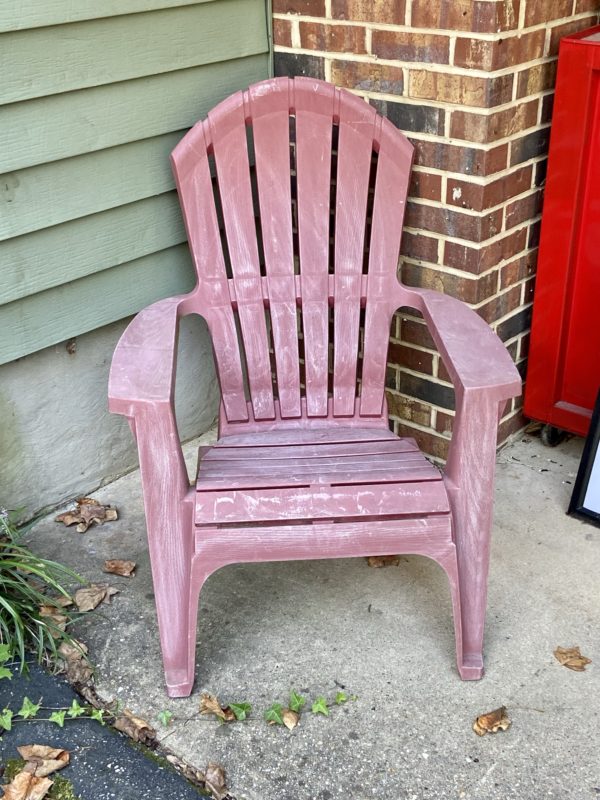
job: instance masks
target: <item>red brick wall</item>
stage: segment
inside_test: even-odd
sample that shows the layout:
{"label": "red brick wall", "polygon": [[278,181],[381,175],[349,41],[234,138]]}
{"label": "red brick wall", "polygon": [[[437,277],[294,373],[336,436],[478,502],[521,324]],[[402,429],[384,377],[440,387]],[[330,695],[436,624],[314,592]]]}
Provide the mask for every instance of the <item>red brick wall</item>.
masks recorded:
{"label": "red brick wall", "polygon": [[[524,376],[558,45],[560,37],[597,23],[600,0],[274,0],[275,73],[279,75],[308,75],[328,80],[360,94],[408,134],[417,149],[402,249],[402,277],[406,283],[434,288],[466,300],[500,334]],[[392,334],[388,375],[390,415],[397,432],[415,436],[430,455],[444,459],[452,424],[453,392],[446,371],[422,322],[416,317],[399,313]],[[510,404],[501,427],[501,439],[522,426],[521,399]]]}

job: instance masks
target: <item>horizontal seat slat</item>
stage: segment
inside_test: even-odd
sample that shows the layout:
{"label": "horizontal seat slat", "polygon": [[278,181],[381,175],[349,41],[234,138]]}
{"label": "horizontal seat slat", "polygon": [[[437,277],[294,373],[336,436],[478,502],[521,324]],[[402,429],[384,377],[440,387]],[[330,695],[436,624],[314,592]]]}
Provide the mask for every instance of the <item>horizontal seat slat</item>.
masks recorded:
{"label": "horizontal seat slat", "polygon": [[361,522],[324,522],[317,525],[263,525],[241,528],[198,528],[196,534],[196,552],[200,559],[208,556],[215,560],[221,560],[223,565],[240,561],[249,562],[265,560],[266,551],[270,560],[329,558],[339,558],[353,556],[391,555],[397,553],[419,553],[442,559],[453,551],[450,514],[414,519],[407,519]]}
{"label": "horizontal seat slat", "polygon": [[[256,433],[236,434],[228,435],[219,440],[218,446],[233,446],[238,447],[294,445],[308,444],[313,445],[324,443],[349,443],[361,441],[367,442],[384,441],[399,441],[398,437],[387,428],[355,428],[330,425],[329,427],[316,429],[308,429],[304,428],[267,431],[261,431]],[[402,439],[405,441],[414,443],[414,439]]]}
{"label": "horizontal seat slat", "polygon": [[364,457],[362,456],[407,453],[419,453],[418,448],[413,439],[399,439],[390,441],[360,442],[350,443],[307,445],[295,445],[292,449],[288,449],[284,446],[244,447],[230,447],[218,444],[212,448],[208,448],[204,458],[206,462],[229,461],[238,461],[244,459],[279,460],[285,459],[312,458],[325,459],[330,457],[345,456]]}
{"label": "horizontal seat slat", "polygon": [[285,521],[311,519],[334,519],[348,517],[392,515],[403,516],[416,514],[447,513],[449,508],[447,495],[442,481],[428,481],[361,486],[282,488],[263,488],[256,490],[203,491],[196,494],[196,523],[202,525],[270,521]]}
{"label": "horizontal seat slat", "polygon": [[[371,469],[387,466],[391,469],[422,465],[424,460],[422,455],[418,452],[406,453],[366,454],[339,456],[333,455],[321,458],[317,457],[292,457],[285,459],[240,458],[221,461],[205,457],[202,462],[199,476],[217,473],[236,475],[240,471],[255,471],[259,469],[276,475],[281,469],[288,471],[298,472],[304,469],[324,471],[330,471],[340,468],[346,469],[350,468],[367,472]],[[430,469],[437,471],[434,467]]]}
{"label": "horizontal seat slat", "polygon": [[332,471],[325,473],[310,472],[306,471],[295,475],[280,476],[275,473],[267,473],[247,474],[238,476],[234,484],[230,476],[209,475],[202,478],[198,486],[198,492],[210,491],[218,488],[227,490],[232,488],[232,483],[235,489],[249,489],[263,486],[272,488],[299,485],[309,486],[314,485],[333,486],[343,484],[359,484],[363,485],[385,483],[399,483],[419,481],[430,481],[441,480],[440,472],[436,474],[424,467],[415,468],[391,472],[387,469],[376,470],[366,473]]}

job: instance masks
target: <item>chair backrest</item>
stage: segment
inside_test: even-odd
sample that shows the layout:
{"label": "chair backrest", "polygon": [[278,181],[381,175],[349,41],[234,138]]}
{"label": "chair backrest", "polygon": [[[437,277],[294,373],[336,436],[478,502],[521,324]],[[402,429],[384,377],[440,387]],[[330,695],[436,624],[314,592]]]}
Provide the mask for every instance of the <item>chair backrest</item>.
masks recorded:
{"label": "chair backrest", "polygon": [[391,320],[398,296],[397,266],[413,147],[405,137],[363,100],[326,82],[304,78],[278,78],[261,82],[224,100],[182,139],[171,157],[198,282],[191,309],[205,317],[211,333],[222,395],[222,424],[245,423],[251,427],[297,421],[304,426],[323,419],[353,424],[385,420],[384,382]]}

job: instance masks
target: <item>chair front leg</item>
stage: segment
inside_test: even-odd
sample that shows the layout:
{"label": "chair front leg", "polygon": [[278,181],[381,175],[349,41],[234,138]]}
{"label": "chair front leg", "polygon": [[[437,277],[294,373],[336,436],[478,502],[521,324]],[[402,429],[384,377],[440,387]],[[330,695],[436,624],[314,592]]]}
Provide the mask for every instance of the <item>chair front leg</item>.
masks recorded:
{"label": "chair front leg", "polygon": [[172,698],[190,695],[194,679],[196,631],[197,597],[192,598],[190,591],[194,540],[193,531],[193,491],[190,486],[172,409],[169,404],[145,404],[136,410],[134,425],[138,446],[147,530],[157,613],[167,692]]}
{"label": "chair front leg", "polygon": [[457,550],[458,572],[458,598],[460,605],[460,626],[456,626],[458,667],[462,680],[475,680],[483,675],[483,657],[482,653],[488,578],[498,420],[498,398],[482,390],[476,392],[465,392],[461,398],[457,396],[458,406],[450,450],[444,477],[450,498],[453,520],[453,533]]}

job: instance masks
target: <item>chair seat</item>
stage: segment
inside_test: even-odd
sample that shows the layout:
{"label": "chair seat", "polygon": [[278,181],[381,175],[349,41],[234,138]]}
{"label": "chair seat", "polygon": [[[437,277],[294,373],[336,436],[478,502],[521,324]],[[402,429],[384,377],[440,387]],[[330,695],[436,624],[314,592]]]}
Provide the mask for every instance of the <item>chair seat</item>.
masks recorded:
{"label": "chair seat", "polygon": [[424,458],[414,439],[397,437],[387,429],[379,428],[330,427],[316,430],[303,429],[231,435],[222,438],[213,446],[201,451],[197,481],[196,525],[225,525],[245,523],[297,522],[315,520],[345,520],[449,513],[448,499],[440,471]]}

